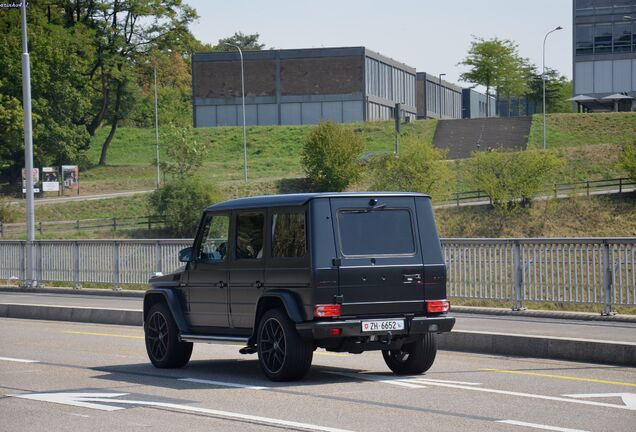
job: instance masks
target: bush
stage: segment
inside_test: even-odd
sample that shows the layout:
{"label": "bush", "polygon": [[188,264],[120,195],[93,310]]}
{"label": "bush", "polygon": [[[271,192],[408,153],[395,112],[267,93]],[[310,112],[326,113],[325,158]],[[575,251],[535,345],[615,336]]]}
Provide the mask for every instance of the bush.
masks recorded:
{"label": "bush", "polygon": [[547,182],[551,179],[557,168],[561,166],[561,162],[552,152],[542,152],[535,149],[521,152],[503,152],[499,151],[485,152],[474,152],[468,163],[469,174],[474,178],[474,184],[478,189],[486,192],[490,197],[494,206],[503,211],[513,210],[519,206],[524,206],[530,203],[531,198],[541,193]]}
{"label": "bush", "polygon": [[11,223],[16,221],[17,217],[15,208],[11,206],[8,201],[3,200],[5,199],[0,198],[0,223]]}
{"label": "bush", "polygon": [[373,179],[371,189],[375,190],[396,191],[412,191],[430,194],[437,200],[444,200],[450,197],[453,180],[453,173],[445,159],[446,151],[434,148],[431,144],[419,141],[415,138],[407,138],[402,141],[402,150],[398,158],[393,154],[387,154],[374,158],[371,163],[371,172]]}
{"label": "bush", "polygon": [[199,180],[191,178],[184,178],[169,183],[149,196],[150,208],[158,215],[163,217],[166,222],[165,226],[173,236],[188,238],[194,237],[201,215],[201,211],[208,206],[221,200],[221,195],[217,188],[209,184],[205,184]]}
{"label": "bush", "polygon": [[362,140],[351,130],[339,124],[328,121],[320,124],[313,129],[305,139],[302,154],[302,165],[314,189],[322,191],[342,191],[349,185],[359,179],[362,172],[362,167],[357,159],[359,154],[363,151],[364,147]]}
{"label": "bush", "polygon": [[[168,161],[161,162],[164,171],[170,174],[176,179],[189,176],[203,165],[209,150],[209,142],[196,138],[193,126],[183,127],[176,127],[172,125],[164,132],[164,139],[167,149]],[[153,164],[156,164],[156,159]]]}
{"label": "bush", "polygon": [[620,165],[627,173],[630,178],[636,179],[636,141],[631,143],[624,145],[621,152],[619,162],[620,160]]}

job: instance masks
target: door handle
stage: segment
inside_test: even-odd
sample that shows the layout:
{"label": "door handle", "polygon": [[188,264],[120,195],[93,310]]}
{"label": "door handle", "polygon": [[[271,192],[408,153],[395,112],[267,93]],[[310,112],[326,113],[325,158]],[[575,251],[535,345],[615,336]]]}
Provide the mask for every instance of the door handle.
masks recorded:
{"label": "door handle", "polygon": [[255,284],[256,288],[259,289],[263,287],[263,283],[259,281],[256,281]]}
{"label": "door handle", "polygon": [[223,281],[219,281],[219,288],[221,288],[222,289],[227,287],[227,283],[226,283]]}

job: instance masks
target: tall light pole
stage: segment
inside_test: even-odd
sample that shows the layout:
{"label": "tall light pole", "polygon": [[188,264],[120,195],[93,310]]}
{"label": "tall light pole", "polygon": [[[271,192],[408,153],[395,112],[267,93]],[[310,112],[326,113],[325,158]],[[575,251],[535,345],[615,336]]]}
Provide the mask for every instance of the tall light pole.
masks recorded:
{"label": "tall light pole", "polygon": [[546,81],[545,58],[545,49],[547,37],[552,33],[559,30],[563,29],[560,25],[554,29],[550,31],[545,35],[543,43],[543,61],[542,72],[543,94],[543,149],[546,150],[546,118],[547,120],[546,113]]}
{"label": "tall light pole", "polygon": [[446,75],[446,73],[440,73],[439,76],[439,91],[440,101],[439,99],[440,106],[439,119],[441,120],[444,107],[442,101],[442,77]]}
{"label": "tall light pole", "polygon": [[27,215],[26,225],[27,236],[26,249],[25,284],[30,287],[34,284],[33,272],[34,254],[34,246],[33,244],[35,235],[34,222],[34,196],[33,171],[33,151],[32,128],[31,90],[30,77],[30,62],[28,48],[28,42],[26,12],[27,2],[23,1],[21,6],[22,18],[22,45],[23,49],[22,60],[22,89],[23,95],[24,129],[25,163],[26,179],[26,217]]}
{"label": "tall light pole", "polygon": [[158,117],[158,101],[157,78],[157,71],[156,60],[153,64],[154,86],[154,99],[155,121],[156,150],[156,186],[158,190],[160,186],[160,164],[159,157],[160,159],[159,146],[159,140]]}
{"label": "tall light pole", "polygon": [[225,45],[236,48],[239,52],[241,65],[241,75],[242,97],[242,102],[243,124],[243,136],[244,158],[244,182],[247,183],[248,181],[247,166],[247,157],[246,134],[246,125],[245,102],[244,75],[243,56],[241,48],[237,45],[225,43]]}

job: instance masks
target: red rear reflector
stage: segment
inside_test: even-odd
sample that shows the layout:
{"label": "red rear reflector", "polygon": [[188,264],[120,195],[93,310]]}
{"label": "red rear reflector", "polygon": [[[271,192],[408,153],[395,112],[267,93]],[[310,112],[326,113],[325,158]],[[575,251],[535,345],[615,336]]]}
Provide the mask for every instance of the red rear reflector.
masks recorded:
{"label": "red rear reflector", "polygon": [[447,313],[450,309],[450,302],[447,300],[426,300],[426,311],[429,313]]}
{"label": "red rear reflector", "polygon": [[340,336],[342,332],[342,329],[340,328],[331,328],[329,332],[331,336]]}
{"label": "red rear reflector", "polygon": [[314,317],[318,318],[327,317],[339,317],[341,313],[341,306],[338,304],[320,304],[314,306]]}

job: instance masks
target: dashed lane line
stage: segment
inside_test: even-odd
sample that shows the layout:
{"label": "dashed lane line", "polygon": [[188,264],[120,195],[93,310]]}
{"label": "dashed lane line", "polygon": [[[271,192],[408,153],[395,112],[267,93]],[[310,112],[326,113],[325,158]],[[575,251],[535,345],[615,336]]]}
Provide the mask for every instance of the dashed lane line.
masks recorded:
{"label": "dashed lane line", "polygon": [[512,425],[544,430],[562,432],[587,432],[587,431],[576,429],[565,428],[546,425],[531,423],[512,420],[499,420],[495,423],[502,423]]}
{"label": "dashed lane line", "polygon": [[0,357],[0,361],[4,361],[22,363],[38,363],[40,362],[36,360],[22,359],[6,357]]}
{"label": "dashed lane line", "polygon": [[615,385],[632,387],[636,387],[636,383],[632,383],[617,381],[589,378],[566,376],[550,374],[534,372],[521,371],[498,369],[487,368],[483,368],[479,370],[490,372],[504,373],[508,374],[525,375],[530,376],[551,378],[555,379],[576,381],[597,383]]}

